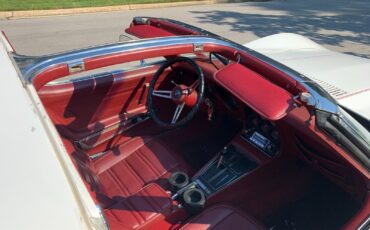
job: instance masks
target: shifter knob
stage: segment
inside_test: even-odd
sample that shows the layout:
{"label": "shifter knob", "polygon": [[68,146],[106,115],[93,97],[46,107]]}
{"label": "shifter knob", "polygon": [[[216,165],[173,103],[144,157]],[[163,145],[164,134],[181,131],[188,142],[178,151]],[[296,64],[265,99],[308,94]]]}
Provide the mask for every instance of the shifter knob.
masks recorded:
{"label": "shifter knob", "polygon": [[221,151],[220,153],[223,155],[225,155],[227,152],[228,148],[226,145]]}
{"label": "shifter knob", "polygon": [[228,148],[226,145],[220,152],[220,155],[217,162],[217,168],[219,168],[223,161],[225,155],[226,155]]}

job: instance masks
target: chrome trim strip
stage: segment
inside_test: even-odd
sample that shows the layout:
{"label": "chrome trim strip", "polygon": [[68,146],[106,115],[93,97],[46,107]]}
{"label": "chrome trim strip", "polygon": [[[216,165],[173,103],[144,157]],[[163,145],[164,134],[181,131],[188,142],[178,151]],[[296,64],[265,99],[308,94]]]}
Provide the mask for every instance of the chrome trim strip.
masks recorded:
{"label": "chrome trim strip", "polygon": [[[151,68],[157,65],[161,65],[165,61],[158,61],[154,62],[146,63],[144,65],[132,66],[128,67],[118,68],[114,70],[107,70],[99,72],[88,73],[88,72],[100,70],[98,69],[87,71],[83,71],[80,73],[71,75],[68,77],[63,77],[52,81],[46,84],[49,86],[61,85],[69,83],[74,83],[78,82],[83,81],[111,76],[117,74],[122,74],[139,69]],[[133,77],[125,77],[125,79],[129,79]],[[87,74],[85,75],[80,75],[80,76],[77,74]]]}
{"label": "chrome trim strip", "polygon": [[366,230],[365,227],[370,227],[370,216],[356,229],[361,230]]}
{"label": "chrome trim strip", "polygon": [[205,185],[198,179],[196,179],[195,182],[199,187],[209,195],[211,194],[211,191],[207,188],[209,187],[205,187],[207,186]]}
{"label": "chrome trim strip", "polygon": [[78,62],[70,63],[68,65],[69,73],[71,74],[81,72],[85,70],[84,62],[82,61],[83,62],[79,61],[76,61]]}
{"label": "chrome trim strip", "polygon": [[[240,52],[244,52],[274,67],[283,72],[302,85],[306,88],[316,101],[315,106],[316,109],[338,114],[338,107],[336,101],[324,90],[315,82],[301,74],[255,51],[234,42],[200,29],[178,22],[171,20],[163,19],[180,25],[185,27],[189,27],[193,30],[198,30],[201,35],[167,37],[137,40],[100,46],[87,48],[58,54],[35,57],[13,54],[13,57],[20,69],[24,79],[30,84],[35,76],[39,73],[52,66],[63,64],[75,63],[80,61],[82,62],[85,58],[89,58],[125,52],[129,52],[152,48],[191,44],[213,44],[238,50]],[[147,20],[139,20],[143,21]]]}

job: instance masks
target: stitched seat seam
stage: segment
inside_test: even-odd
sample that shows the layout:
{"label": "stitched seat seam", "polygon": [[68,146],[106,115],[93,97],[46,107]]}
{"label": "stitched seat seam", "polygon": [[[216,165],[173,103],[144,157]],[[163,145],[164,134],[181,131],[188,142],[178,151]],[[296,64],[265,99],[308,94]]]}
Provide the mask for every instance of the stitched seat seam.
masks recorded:
{"label": "stitched seat seam", "polygon": [[126,195],[129,195],[130,193],[129,191],[122,183],[118,178],[115,172],[111,169],[107,170],[107,172],[111,175],[112,179],[116,182],[121,191],[123,191],[123,193],[126,192],[125,196]]}
{"label": "stitched seat seam", "polygon": [[138,154],[137,154],[141,160],[142,160],[144,164],[148,166],[148,168],[150,168],[154,175],[157,177],[162,173],[160,172],[151,164],[150,163],[145,155],[139,148],[137,151]]}
{"label": "stitched seat seam", "polygon": [[162,206],[156,201],[154,200],[156,199],[150,199],[151,195],[152,194],[148,194],[150,193],[146,191],[145,188],[142,190],[143,194],[144,192],[146,196],[142,196],[144,197],[144,200],[145,198],[155,210],[157,213],[157,211],[161,212],[162,210]]}
{"label": "stitched seat seam", "polygon": [[142,178],[140,176],[134,169],[127,161],[121,161],[121,165],[122,164],[126,167],[130,169],[129,172],[130,170],[130,172],[136,179],[139,183],[140,184],[145,184],[145,180]]}

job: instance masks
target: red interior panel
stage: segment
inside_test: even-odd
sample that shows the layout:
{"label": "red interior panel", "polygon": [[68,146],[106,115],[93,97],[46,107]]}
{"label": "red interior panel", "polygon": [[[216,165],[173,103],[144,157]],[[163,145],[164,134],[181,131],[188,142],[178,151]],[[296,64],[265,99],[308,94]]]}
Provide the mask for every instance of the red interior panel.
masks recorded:
{"label": "red interior panel", "polygon": [[[161,47],[153,48],[149,49],[137,50],[130,52],[113,53],[113,54],[83,59],[84,63],[85,71],[92,70],[113,65],[119,64],[156,57],[171,56],[179,54],[187,53],[191,53],[193,50],[193,44],[187,45],[180,45]],[[43,86],[52,81],[66,76],[71,75],[68,68],[68,64],[61,64],[59,65],[53,66],[38,74],[33,78],[33,84],[38,92]]]}
{"label": "red interior panel", "polygon": [[134,21],[130,26],[130,27],[125,30],[127,33],[135,36],[139,38],[143,38],[164,37],[170,36],[185,35],[194,35],[198,34],[196,32],[186,28],[170,22],[156,19],[148,19],[148,20],[147,24],[136,24]]}
{"label": "red interior panel", "polygon": [[153,25],[134,25],[136,26],[132,26],[127,29],[126,30],[127,33],[135,36],[139,38],[146,38],[159,37],[174,36],[174,34],[160,28],[152,26]]}
{"label": "red interior panel", "polygon": [[37,91],[49,82],[62,77],[69,75],[69,72],[67,64],[61,64],[59,65],[50,67],[36,76],[33,81],[33,84],[36,90]]}
{"label": "red interior panel", "polygon": [[245,67],[239,64],[234,63],[229,65],[221,70],[215,73],[215,78],[218,83],[227,89],[262,116],[270,120],[277,120],[285,116],[293,107],[293,100],[291,95],[286,91],[270,82],[260,75]]}
{"label": "red interior panel", "polygon": [[52,120],[62,134],[67,137],[73,140],[78,140],[83,137],[87,136],[111,126],[117,124],[130,117],[146,112],[147,89],[152,76],[158,67],[154,67],[144,68],[137,70],[106,75],[103,77],[98,77],[80,81],[58,85],[50,86],[45,86],[39,90],[39,95],[47,110]]}
{"label": "red interior panel", "polygon": [[354,166],[340,155],[345,152],[339,148],[334,148],[333,142],[329,139],[321,137],[322,133],[315,128],[314,127],[315,121],[307,122],[310,118],[310,115],[307,110],[302,108],[293,110],[282,120],[281,120],[286,130],[285,138],[290,140],[286,144],[290,152],[297,156],[313,168],[350,193],[359,199],[362,198],[367,188],[366,179],[356,170]]}

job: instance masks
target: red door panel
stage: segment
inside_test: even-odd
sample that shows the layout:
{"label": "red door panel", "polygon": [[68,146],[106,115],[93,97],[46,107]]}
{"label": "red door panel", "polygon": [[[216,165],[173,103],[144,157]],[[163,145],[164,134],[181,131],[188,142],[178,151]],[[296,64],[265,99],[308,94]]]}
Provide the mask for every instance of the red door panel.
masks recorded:
{"label": "red door panel", "polygon": [[146,113],[146,107],[147,89],[151,79],[158,67],[154,66],[140,69],[112,74],[112,72],[101,77],[97,77],[60,85],[45,86],[39,90],[39,95],[47,110],[52,120],[62,135],[72,140],[76,141],[107,129],[112,133],[125,121],[129,118],[141,114]]}

